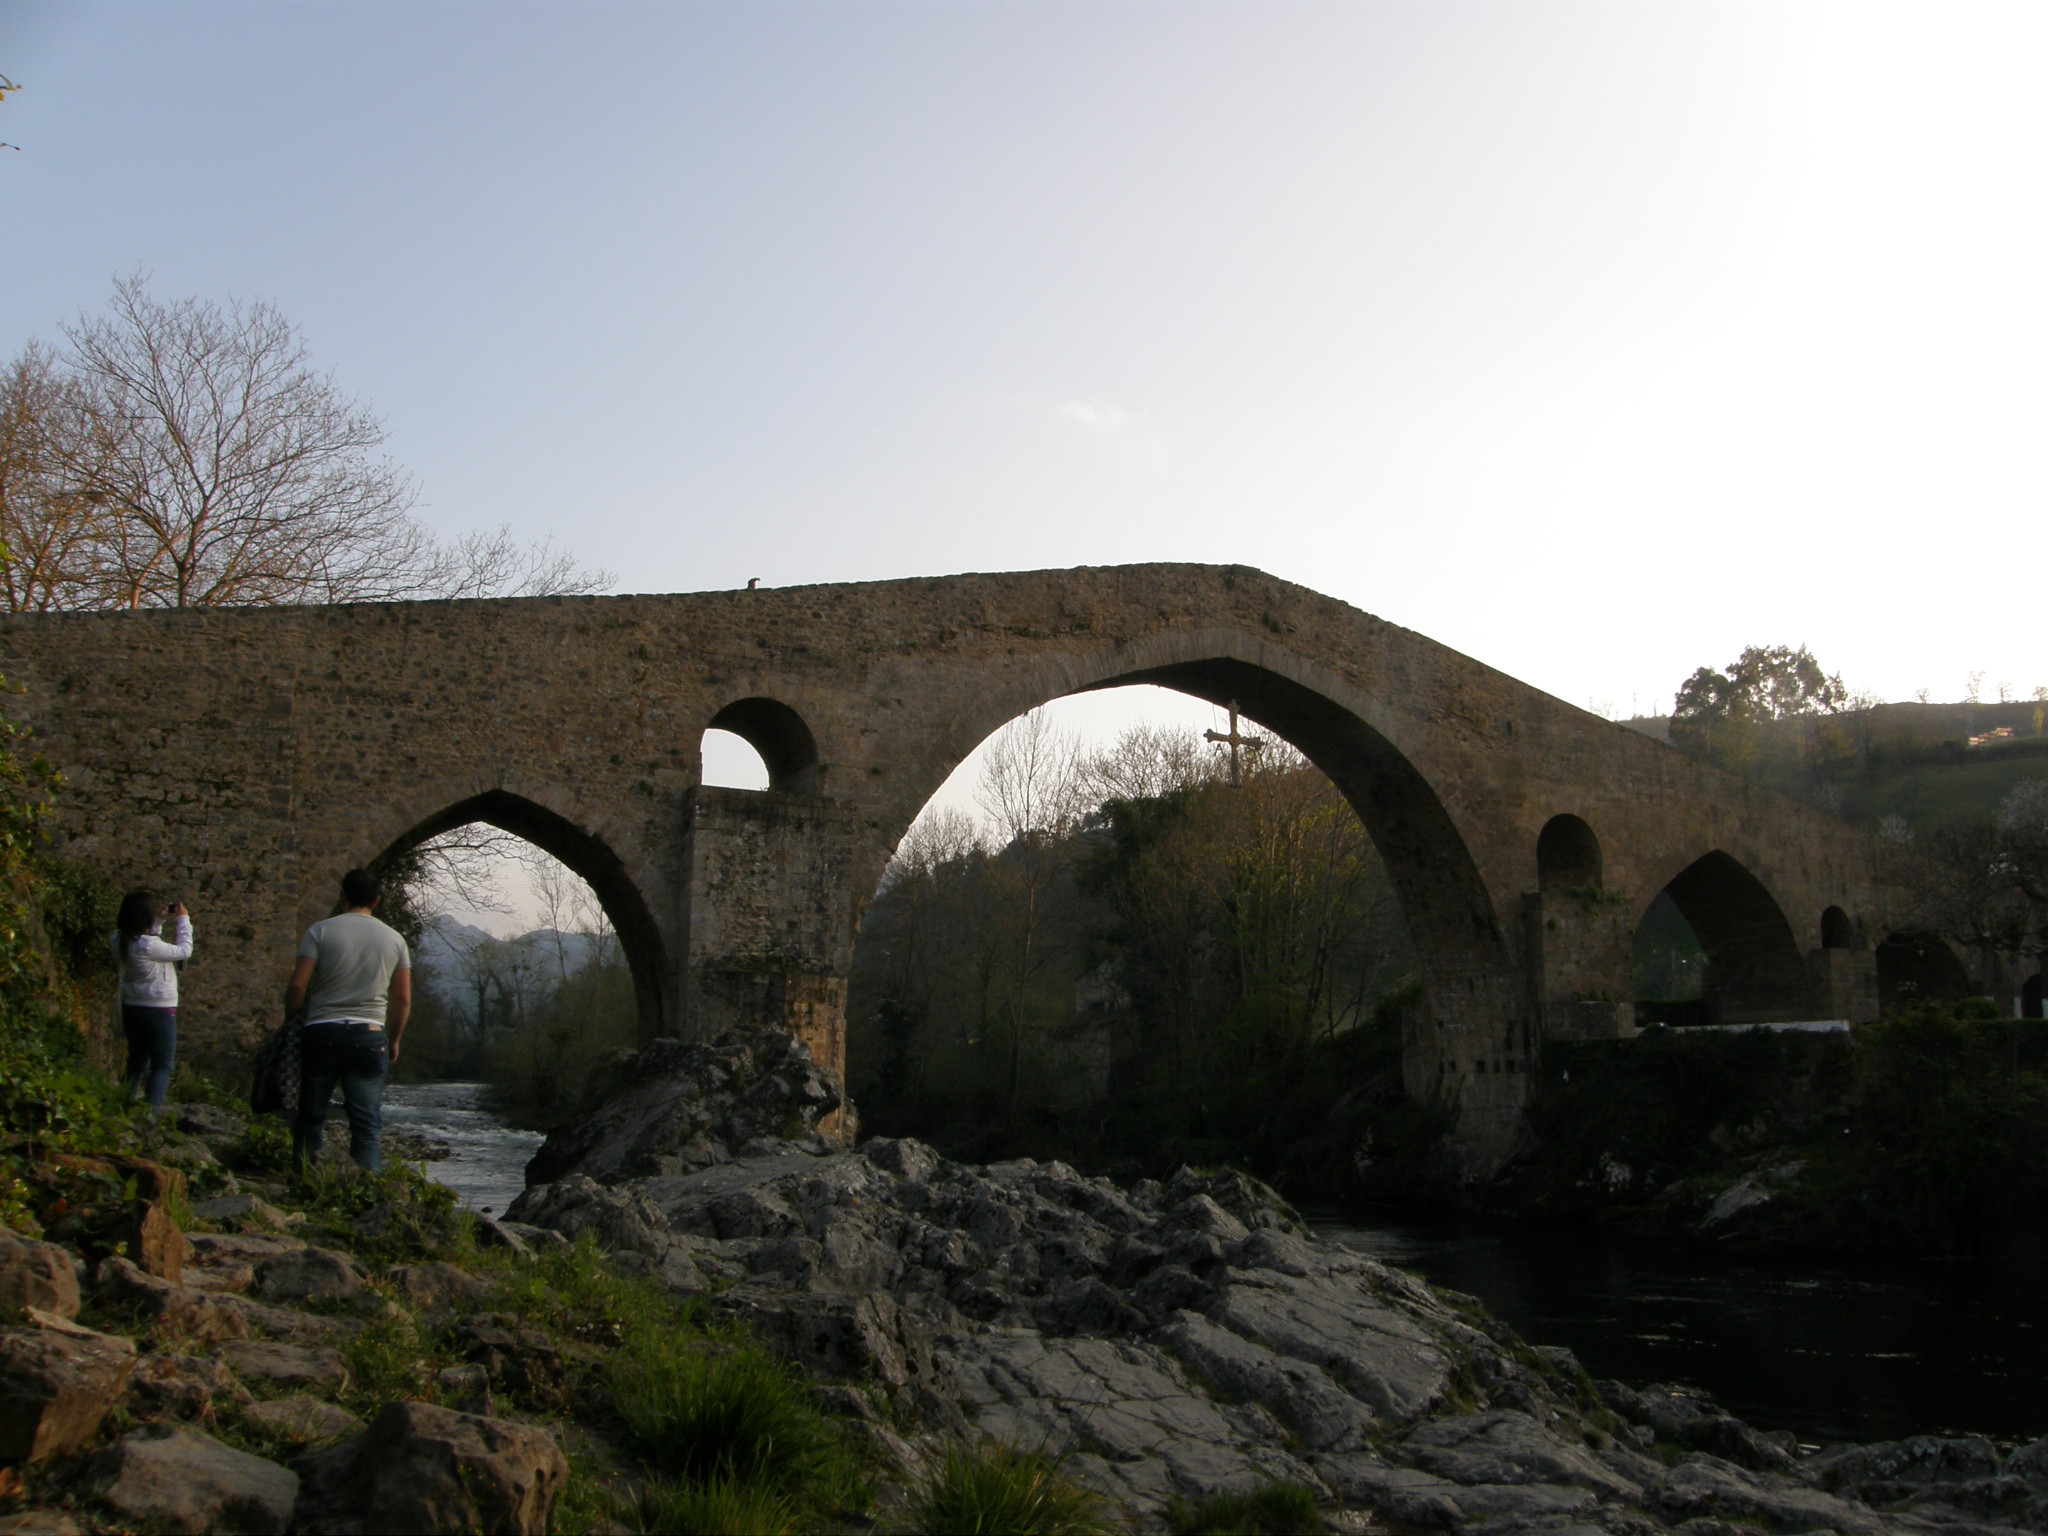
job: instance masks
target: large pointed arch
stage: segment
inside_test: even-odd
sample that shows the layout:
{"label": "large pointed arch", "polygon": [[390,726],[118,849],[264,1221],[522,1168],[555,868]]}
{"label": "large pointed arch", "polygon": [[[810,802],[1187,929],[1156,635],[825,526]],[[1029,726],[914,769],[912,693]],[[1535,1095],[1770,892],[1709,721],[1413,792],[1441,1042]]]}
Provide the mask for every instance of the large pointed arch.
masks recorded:
{"label": "large pointed arch", "polygon": [[1694,859],[1661,887],[1691,927],[1707,957],[1705,1016],[1711,1023],[1789,1022],[1809,1015],[1809,989],[1804,957],[1792,927],[1772,892],[1742,862],[1720,848]]}
{"label": "large pointed arch", "polygon": [[1461,1085],[1468,1117],[1515,1113],[1536,1051],[1526,986],[1515,968],[1493,901],[1472,850],[1438,788],[1417,766],[1396,712],[1281,645],[1228,630],[1163,633],[1115,650],[1042,661],[983,693],[952,723],[949,752],[931,761],[919,783],[897,786],[899,819],[880,828],[893,847],[945,778],[979,743],[1016,717],[1064,695],[1150,684],[1230,707],[1290,743],[1333,782],[1356,811],[1387,867],[1419,954],[1430,1022],[1411,1033],[1403,1058],[1409,1092],[1427,1098],[1454,1081]]}
{"label": "large pointed arch", "polygon": [[468,795],[421,819],[380,851],[370,863],[373,869],[442,833],[473,823],[485,823],[532,843],[573,871],[589,885],[614,928],[633,980],[639,1033],[647,1041],[664,1031],[664,979],[668,972],[662,935],[645,900],[616,852],[600,837],[587,832],[561,814],[519,794],[501,788]]}

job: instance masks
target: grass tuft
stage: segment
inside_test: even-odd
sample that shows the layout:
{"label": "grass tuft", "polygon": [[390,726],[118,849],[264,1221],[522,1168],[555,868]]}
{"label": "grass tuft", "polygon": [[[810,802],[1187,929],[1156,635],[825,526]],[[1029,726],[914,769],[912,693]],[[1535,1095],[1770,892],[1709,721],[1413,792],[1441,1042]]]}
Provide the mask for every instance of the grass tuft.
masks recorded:
{"label": "grass tuft", "polygon": [[651,1332],[633,1334],[612,1359],[610,1377],[614,1401],[635,1443],[650,1465],[663,1474],[703,1483],[733,1480],[803,1486],[825,1473],[837,1447],[833,1432],[786,1369],[753,1348],[706,1346],[678,1350],[676,1339]]}
{"label": "grass tuft", "polygon": [[1104,1536],[1115,1529],[1102,1498],[1059,1472],[1054,1459],[1043,1453],[991,1443],[974,1450],[952,1449],[941,1467],[915,1491],[911,1507],[918,1530],[968,1536]]}
{"label": "grass tuft", "polygon": [[1242,1494],[1223,1494],[1199,1501],[1172,1500],[1167,1513],[1173,1536],[1318,1536],[1324,1527],[1313,1492],[1295,1483],[1271,1483]]}
{"label": "grass tuft", "polygon": [[801,1510],[790,1500],[766,1486],[720,1479],[708,1482],[678,1484],[653,1479],[643,1488],[636,1512],[638,1530],[649,1533],[705,1532],[728,1536],[791,1536],[800,1528]]}

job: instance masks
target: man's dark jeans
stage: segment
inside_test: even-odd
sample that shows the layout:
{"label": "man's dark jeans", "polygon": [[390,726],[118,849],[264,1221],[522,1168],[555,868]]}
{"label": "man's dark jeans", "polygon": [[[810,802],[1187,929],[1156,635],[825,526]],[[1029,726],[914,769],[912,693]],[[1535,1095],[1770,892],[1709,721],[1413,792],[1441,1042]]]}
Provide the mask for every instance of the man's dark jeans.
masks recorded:
{"label": "man's dark jeans", "polygon": [[327,1109],[335,1088],[340,1086],[350,1130],[350,1155],[358,1166],[373,1173],[380,1170],[381,1096],[390,1065],[385,1032],[360,1023],[320,1023],[304,1026],[302,1039],[301,1096],[294,1138],[294,1165],[298,1169],[316,1161],[322,1146]]}

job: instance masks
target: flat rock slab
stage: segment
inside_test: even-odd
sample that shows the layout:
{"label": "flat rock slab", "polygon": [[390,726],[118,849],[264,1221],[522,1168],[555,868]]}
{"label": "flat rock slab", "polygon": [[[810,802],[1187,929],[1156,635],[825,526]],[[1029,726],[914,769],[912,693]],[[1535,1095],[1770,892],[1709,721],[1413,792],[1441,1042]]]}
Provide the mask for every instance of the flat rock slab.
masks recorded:
{"label": "flat rock slab", "polygon": [[1453,1360],[1443,1342],[1411,1316],[1373,1294],[1368,1275],[1290,1276],[1277,1271],[1232,1269],[1215,1302],[1203,1309],[1214,1323],[1279,1355],[1315,1364],[1382,1417],[1405,1421],[1438,1406],[1447,1395]]}
{"label": "flat rock slab", "polygon": [[324,1248],[306,1247],[264,1258],[254,1266],[253,1292],[265,1301],[284,1303],[330,1303],[352,1300],[365,1290],[364,1275],[352,1255]]}
{"label": "flat rock slab", "polygon": [[1428,1421],[1414,1429],[1400,1446],[1401,1459],[1452,1482],[1469,1485],[1505,1485],[1540,1483],[1580,1487],[1624,1500],[1638,1500],[1643,1490],[1598,1461],[1588,1447],[1562,1439],[1524,1412],[1507,1410]]}
{"label": "flat rock slab", "polygon": [[191,1233],[186,1236],[196,1262],[210,1264],[231,1261],[257,1262],[275,1255],[306,1247],[302,1239],[286,1236],[260,1236],[231,1233]]}
{"label": "flat rock slab", "polygon": [[296,1527],[303,1536],[363,1536],[384,1532],[484,1531],[507,1536],[544,1536],[553,1504],[569,1473],[566,1458],[551,1436],[539,1427],[412,1402],[387,1405],[368,1429],[339,1445],[303,1456],[298,1464],[303,1480]]}
{"label": "flat rock slab", "polygon": [[458,1302],[477,1302],[489,1299],[498,1290],[494,1281],[467,1272],[447,1262],[396,1265],[386,1272],[386,1281],[408,1301],[419,1307],[436,1307]]}
{"label": "flat rock slab", "polygon": [[221,1294],[239,1294],[248,1290],[254,1281],[254,1266],[248,1262],[229,1259],[213,1263],[191,1263],[184,1267],[182,1279],[184,1284],[198,1289]]}
{"label": "flat rock slab", "polygon": [[33,1509],[0,1517],[0,1536],[83,1536],[83,1529],[71,1515],[61,1510]]}
{"label": "flat rock slab", "polygon": [[297,1443],[308,1443],[357,1433],[364,1428],[363,1420],[339,1406],[310,1395],[300,1394],[272,1401],[249,1404],[242,1409],[241,1418],[246,1425],[268,1438]]}
{"label": "flat rock slab", "polygon": [[134,1346],[127,1340],[104,1336],[84,1337],[44,1329],[0,1329],[0,1464],[29,1462],[69,1453],[89,1442],[121,1395],[135,1362]]}
{"label": "flat rock slab", "polygon": [[288,1214],[257,1196],[250,1194],[235,1194],[195,1204],[189,1208],[196,1219],[217,1222],[234,1222],[274,1228],[281,1228],[304,1218],[296,1213]]}
{"label": "flat rock slab", "polygon": [[1319,1366],[1276,1355],[1259,1344],[1236,1336],[1196,1313],[1183,1311],[1157,1335],[1183,1360],[1236,1399],[1260,1402],[1299,1435],[1304,1445],[1317,1452],[1359,1447],[1376,1420],[1370,1410],[1335,1384]]}
{"label": "flat rock slab", "polygon": [[132,1431],[97,1456],[88,1471],[88,1485],[98,1498],[126,1519],[159,1530],[195,1533],[246,1533],[250,1536],[280,1536],[289,1528],[299,1491],[299,1477],[288,1468],[230,1447],[187,1427],[158,1425]]}
{"label": "flat rock slab", "polygon": [[1785,1533],[1827,1531],[1864,1536],[1895,1528],[1865,1507],[1827,1493],[1755,1473],[1702,1453],[1685,1457],[1669,1471],[1666,1481],[1650,1490],[1648,1503],[1666,1522],[1675,1525],[1703,1517]]}
{"label": "flat rock slab", "polygon": [[141,1357],[128,1381],[127,1391],[134,1408],[145,1414],[167,1413],[182,1417],[197,1417],[211,1410],[217,1401],[246,1402],[250,1395],[227,1366],[220,1361],[172,1352],[157,1352]]}
{"label": "flat rock slab", "polygon": [[220,1295],[219,1303],[241,1320],[244,1326],[243,1337],[252,1332],[278,1338],[306,1341],[338,1341],[350,1337],[364,1325],[360,1320],[319,1315],[287,1307],[272,1306],[237,1295]]}
{"label": "flat rock slab", "polygon": [[231,1141],[243,1136],[247,1127],[246,1118],[238,1113],[208,1104],[179,1104],[170,1106],[169,1112],[179,1129],[191,1135],[214,1140]]}
{"label": "flat rock slab", "polygon": [[1312,1470],[1274,1445],[1285,1433],[1264,1409],[1220,1405],[1194,1386],[1173,1358],[1149,1344],[1086,1338],[1048,1339],[1033,1333],[993,1333],[945,1339],[963,1405],[976,1430],[1008,1443],[1020,1445],[1076,1445],[1075,1469],[1102,1491],[1125,1502],[1156,1506],[1175,1496],[1202,1497],[1278,1480],[1322,1488]]}
{"label": "flat rock slab", "polygon": [[240,1298],[221,1297],[198,1288],[176,1284],[147,1273],[120,1255],[109,1255],[94,1274],[99,1293],[114,1304],[131,1308],[152,1323],[159,1332],[204,1341],[247,1336],[251,1328],[248,1318],[239,1308]]}
{"label": "flat rock slab", "polygon": [[345,1390],[349,1380],[348,1364],[337,1351],[325,1347],[252,1340],[224,1341],[219,1350],[221,1359],[241,1380],[269,1387],[302,1387],[331,1394]]}

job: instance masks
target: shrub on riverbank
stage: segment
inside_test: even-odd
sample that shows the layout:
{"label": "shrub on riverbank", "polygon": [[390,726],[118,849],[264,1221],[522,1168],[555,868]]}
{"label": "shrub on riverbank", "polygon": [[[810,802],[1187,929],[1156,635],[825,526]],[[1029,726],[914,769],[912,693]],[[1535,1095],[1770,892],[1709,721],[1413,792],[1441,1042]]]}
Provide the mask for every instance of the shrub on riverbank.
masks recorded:
{"label": "shrub on riverbank", "polygon": [[2039,1240],[2048,1211],[2048,1078],[2038,1069],[2042,1027],[2001,1020],[1963,1018],[1936,1008],[1923,1008],[1859,1030],[1855,1037],[1856,1073],[1844,1149],[1821,1162],[1814,1185],[1825,1207],[1917,1250],[1979,1251]]}
{"label": "shrub on riverbank", "polygon": [[1940,1253],[1993,1251],[2034,1245],[2048,1217],[2048,1028],[2028,1022],[1969,1016],[1968,1004],[1956,1011],[1927,1007],[1846,1033],[1758,1032],[1727,1035],[1657,1030],[1627,1042],[1551,1044],[1530,1114],[1530,1150],[1489,1194],[1490,1202],[1527,1215],[1617,1212],[1669,1231],[1709,1237],[1719,1245]]}

